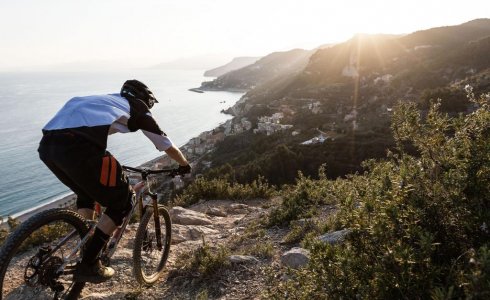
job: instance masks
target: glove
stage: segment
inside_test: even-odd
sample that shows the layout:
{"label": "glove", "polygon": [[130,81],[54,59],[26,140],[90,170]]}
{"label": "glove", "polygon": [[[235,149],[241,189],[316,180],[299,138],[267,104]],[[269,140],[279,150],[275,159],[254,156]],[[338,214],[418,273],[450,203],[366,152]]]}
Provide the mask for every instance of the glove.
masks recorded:
{"label": "glove", "polygon": [[191,171],[191,166],[189,165],[185,165],[187,166],[180,166],[176,169],[176,173],[180,175],[189,174]]}

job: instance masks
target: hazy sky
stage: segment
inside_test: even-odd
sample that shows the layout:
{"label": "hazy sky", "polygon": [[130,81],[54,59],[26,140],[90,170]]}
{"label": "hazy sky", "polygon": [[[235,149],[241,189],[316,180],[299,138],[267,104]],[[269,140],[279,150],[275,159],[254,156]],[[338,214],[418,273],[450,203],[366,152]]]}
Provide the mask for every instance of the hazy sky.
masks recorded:
{"label": "hazy sky", "polygon": [[91,62],[102,64],[108,61],[125,61],[128,65],[144,67],[181,58],[209,55],[218,56],[226,60],[234,56],[262,56],[274,51],[287,50],[297,47],[310,49],[323,44],[346,40],[356,33],[406,33],[438,26],[455,25],[477,18],[490,17],[490,1],[458,0],[412,0],[408,1],[384,0],[371,1],[355,0],[330,1],[326,0],[206,0],[79,0],[0,0],[0,70],[23,69],[27,70],[45,66],[66,64],[81,65]]}

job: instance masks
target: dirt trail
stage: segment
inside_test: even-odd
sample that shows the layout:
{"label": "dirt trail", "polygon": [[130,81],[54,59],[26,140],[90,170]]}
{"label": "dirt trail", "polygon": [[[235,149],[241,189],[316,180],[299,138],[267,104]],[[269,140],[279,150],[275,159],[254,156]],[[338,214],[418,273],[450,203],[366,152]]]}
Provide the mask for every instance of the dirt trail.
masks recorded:
{"label": "dirt trail", "polygon": [[[133,240],[138,224],[130,224],[127,229],[117,251],[113,257],[111,265],[116,271],[115,277],[110,281],[100,284],[87,284],[80,299],[194,299],[200,290],[207,287],[196,283],[197,279],[177,277],[173,278],[167,276],[175,270],[177,261],[180,255],[197,248],[203,244],[203,238],[199,237],[172,245],[167,265],[167,273],[156,284],[150,287],[140,287],[135,281],[132,271],[132,248]],[[188,208],[197,212],[206,213],[212,208],[226,214],[220,216],[206,215],[211,221],[210,225],[191,226],[204,233],[204,242],[213,247],[226,244],[242,235],[251,222],[255,222],[264,216],[267,210],[261,207],[264,201],[259,200],[249,202],[245,205],[225,200],[214,200],[200,203]],[[263,272],[265,267],[271,264],[270,260],[259,260],[254,264],[241,264],[213,276],[212,291],[205,296],[211,299],[254,299],[258,298],[263,288],[264,282]],[[178,224],[174,227],[187,226]]]}

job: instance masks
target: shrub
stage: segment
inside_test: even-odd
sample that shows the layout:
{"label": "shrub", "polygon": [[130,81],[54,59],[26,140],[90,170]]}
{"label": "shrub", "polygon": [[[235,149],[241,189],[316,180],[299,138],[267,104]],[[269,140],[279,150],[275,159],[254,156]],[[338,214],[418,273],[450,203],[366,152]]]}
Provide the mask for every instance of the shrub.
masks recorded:
{"label": "shrub", "polygon": [[178,195],[173,199],[172,204],[175,205],[188,206],[198,202],[201,198],[206,200],[215,199],[244,200],[262,198],[270,198],[274,192],[274,188],[269,185],[268,182],[261,177],[257,179],[250,184],[244,184],[234,183],[224,179],[214,179],[208,180],[204,178],[198,178],[192,183],[179,195]]}
{"label": "shrub", "polygon": [[281,195],[283,199],[282,204],[271,212],[269,216],[269,225],[289,224],[292,220],[296,220],[300,218],[306,218],[315,215],[316,209],[320,204],[331,204],[336,202],[335,195],[331,193],[332,187],[332,182],[327,179],[325,173],[325,168],[323,165],[319,171],[319,180],[314,180],[306,177],[299,173],[296,184],[288,187],[284,187]]}
{"label": "shrub", "polygon": [[[490,297],[490,233],[488,227],[490,216],[490,94],[483,95],[477,99],[468,87],[468,98],[480,107],[472,114],[451,119],[438,111],[439,105],[434,103],[424,121],[412,103],[401,103],[394,114],[392,127],[397,144],[397,153],[389,153],[385,161],[366,161],[367,173],[338,181],[333,187],[340,206],[336,221],[340,227],[351,228],[352,232],[342,245],[332,246],[318,242],[310,243],[311,259],[307,269],[294,271],[290,280],[270,288],[267,294],[271,299],[286,296],[296,299],[346,298],[389,299],[428,299],[470,298],[481,299]],[[419,156],[408,155],[405,148],[408,143],[418,150]]]}
{"label": "shrub", "polygon": [[255,256],[261,258],[269,258],[273,257],[275,251],[272,242],[268,241],[261,241],[259,242],[249,246],[243,250],[243,254]]}
{"label": "shrub", "polygon": [[319,233],[320,231],[319,224],[311,220],[307,220],[304,222],[300,222],[302,223],[297,222],[290,224],[292,225],[289,232],[287,234],[284,238],[284,242],[290,244],[301,242],[308,234],[313,233]]}
{"label": "shrub", "polygon": [[226,247],[212,248],[206,244],[204,244],[195,250],[185,253],[179,257],[179,260],[176,267],[179,274],[192,274],[194,277],[196,273],[202,279],[208,279],[218,272],[218,271],[228,267],[230,263],[228,259],[229,251]]}

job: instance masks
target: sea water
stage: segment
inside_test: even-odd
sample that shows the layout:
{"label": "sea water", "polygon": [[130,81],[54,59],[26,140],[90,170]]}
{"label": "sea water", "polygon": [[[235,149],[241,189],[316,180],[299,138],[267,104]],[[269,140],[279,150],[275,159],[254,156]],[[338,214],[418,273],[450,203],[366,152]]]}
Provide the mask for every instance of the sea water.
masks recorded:
{"label": "sea water", "polygon": [[[194,93],[187,89],[199,86],[204,79],[202,71],[162,70],[131,70],[114,72],[68,72],[30,73],[0,73],[0,216],[15,216],[22,212],[52,201],[69,193],[68,189],[49,171],[39,159],[37,150],[42,134],[41,129],[68,99],[77,96],[104,94],[119,92],[122,83],[128,79],[137,79],[147,84],[160,102],[152,108],[152,113],[162,129],[177,146],[181,146],[200,133],[213,128],[226,121],[231,116],[220,113],[221,110],[230,107],[241,97],[241,93],[218,92]],[[122,134],[109,135],[108,149],[123,165],[136,166],[162,155],[141,132]]]}

